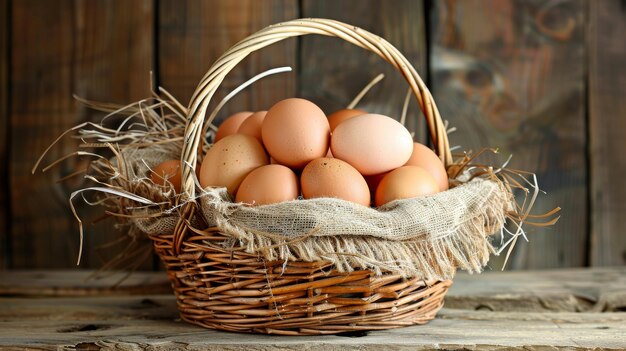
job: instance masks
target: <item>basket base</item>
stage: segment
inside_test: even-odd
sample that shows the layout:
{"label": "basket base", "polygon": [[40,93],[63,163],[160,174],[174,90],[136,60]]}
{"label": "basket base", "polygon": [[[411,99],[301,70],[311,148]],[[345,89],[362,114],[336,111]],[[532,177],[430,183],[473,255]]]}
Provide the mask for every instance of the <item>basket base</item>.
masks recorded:
{"label": "basket base", "polygon": [[177,300],[181,318],[187,322],[207,328],[231,332],[288,335],[319,335],[361,331],[390,329],[426,323],[434,318],[437,312],[442,306],[444,297],[452,281],[437,281],[427,282],[417,279],[405,279],[398,275],[375,276],[371,271],[363,270],[346,273],[337,272],[329,262],[275,261],[266,261],[241,249],[226,249],[219,244],[226,238],[220,232],[208,231],[205,236],[195,234],[183,243],[183,253],[175,256],[171,249],[172,236],[153,236],[155,249],[166,266]]}

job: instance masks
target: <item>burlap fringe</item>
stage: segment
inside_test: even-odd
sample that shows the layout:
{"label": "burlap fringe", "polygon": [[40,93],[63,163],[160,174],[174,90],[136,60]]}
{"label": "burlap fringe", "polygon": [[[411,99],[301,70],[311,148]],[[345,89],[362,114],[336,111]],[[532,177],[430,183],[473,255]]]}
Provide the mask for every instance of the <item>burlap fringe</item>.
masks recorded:
{"label": "burlap fringe", "polygon": [[[347,272],[360,269],[370,269],[378,275],[389,272],[407,277],[443,280],[453,278],[457,268],[473,273],[479,273],[487,263],[491,254],[497,253],[488,236],[501,230],[505,223],[512,199],[512,194],[501,184],[487,180],[477,179],[465,186],[472,187],[474,182],[492,182],[492,191],[482,195],[488,197],[480,209],[476,209],[465,221],[459,223],[446,235],[434,239],[427,233],[417,233],[413,238],[402,240],[391,240],[368,235],[319,235],[317,228],[307,234],[291,239],[277,233],[265,233],[245,227],[231,220],[229,213],[233,210],[213,193],[200,199],[206,217],[206,213],[211,213],[216,226],[234,239],[223,244],[227,247],[243,247],[248,253],[256,253],[269,260],[331,261],[339,272]],[[322,207],[326,203],[339,200],[322,199],[318,201]],[[422,201],[418,198],[398,201],[396,203]]]}

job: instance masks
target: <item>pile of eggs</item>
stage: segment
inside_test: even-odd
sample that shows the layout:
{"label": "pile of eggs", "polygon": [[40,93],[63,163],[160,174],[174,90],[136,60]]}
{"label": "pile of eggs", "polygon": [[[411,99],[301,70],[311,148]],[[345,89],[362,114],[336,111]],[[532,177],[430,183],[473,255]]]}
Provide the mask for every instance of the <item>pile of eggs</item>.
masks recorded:
{"label": "pile of eggs", "polygon": [[[327,117],[320,108],[308,100],[297,98],[290,98],[276,103],[267,111],[236,113],[225,120],[218,128],[213,146],[208,151],[202,161],[198,176],[201,187],[225,187],[237,202],[260,205],[276,203],[298,199],[300,195],[305,199],[330,197],[342,199],[366,206],[381,206],[393,200],[429,195],[448,189],[448,178],[443,163],[432,150],[422,144],[413,142],[411,134],[401,123],[387,116],[354,109],[346,109],[335,112]],[[150,175],[154,183],[164,185],[166,181],[180,191],[180,161],[171,160],[154,167]]]}

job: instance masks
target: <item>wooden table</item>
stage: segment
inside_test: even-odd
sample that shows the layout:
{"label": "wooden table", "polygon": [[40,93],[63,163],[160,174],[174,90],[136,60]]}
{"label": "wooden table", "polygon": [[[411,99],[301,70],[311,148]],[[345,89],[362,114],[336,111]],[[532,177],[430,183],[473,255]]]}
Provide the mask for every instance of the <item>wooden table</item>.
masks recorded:
{"label": "wooden table", "polygon": [[261,335],[247,335],[212,331],[186,324],[178,319],[175,303],[163,273],[136,273],[117,287],[111,286],[120,275],[97,281],[84,281],[88,273],[80,271],[68,272],[14,271],[0,272],[0,349],[137,350],[141,349],[160,350],[341,350],[412,350],[435,349],[500,350],[541,350],[626,349],[626,267],[613,268],[520,272],[490,272],[476,276],[459,274],[446,299],[446,306],[434,321],[426,325],[393,330],[320,337],[285,337]]}

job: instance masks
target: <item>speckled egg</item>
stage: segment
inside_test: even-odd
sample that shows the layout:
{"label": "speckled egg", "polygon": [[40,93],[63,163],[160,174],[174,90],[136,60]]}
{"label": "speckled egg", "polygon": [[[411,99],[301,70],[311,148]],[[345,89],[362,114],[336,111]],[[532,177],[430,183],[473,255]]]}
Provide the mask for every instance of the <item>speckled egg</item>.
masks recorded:
{"label": "speckled egg", "polygon": [[239,134],[234,134],[224,138],[216,143],[209,149],[202,162],[200,172],[199,180],[202,187],[205,188],[209,186],[222,187],[227,187],[229,194],[235,194],[239,186],[245,177],[255,169],[269,163],[269,159],[260,142],[255,138],[247,135]]}
{"label": "speckled egg", "polygon": [[327,118],[321,109],[313,103],[307,100],[298,98],[290,98],[277,103],[268,110],[262,125],[262,140],[269,154],[279,163],[295,169],[301,169],[314,159],[321,157],[327,154],[330,137],[330,129]]}
{"label": "speckled egg", "polygon": [[330,197],[337,198],[367,206],[370,204],[370,195],[368,186],[362,175],[353,167],[349,164],[336,158],[320,158],[310,162],[304,169],[301,176],[301,182],[303,197],[307,199],[325,197]]}

